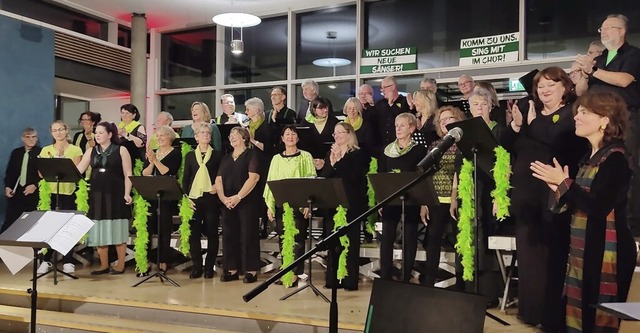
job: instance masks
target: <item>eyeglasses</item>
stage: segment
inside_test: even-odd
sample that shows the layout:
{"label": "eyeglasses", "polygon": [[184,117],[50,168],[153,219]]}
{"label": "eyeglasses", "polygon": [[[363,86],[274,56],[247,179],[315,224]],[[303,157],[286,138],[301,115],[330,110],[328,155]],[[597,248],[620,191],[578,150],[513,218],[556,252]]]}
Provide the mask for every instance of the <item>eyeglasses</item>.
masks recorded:
{"label": "eyeglasses", "polygon": [[60,128],[56,129],[51,129],[52,134],[53,133],[58,132],[63,132],[67,130],[66,128]]}
{"label": "eyeglasses", "polygon": [[438,121],[441,123],[444,123],[452,120],[456,120],[456,118],[454,117],[444,117],[446,118],[442,118]]}
{"label": "eyeglasses", "polygon": [[389,88],[393,86],[393,84],[388,84],[390,85],[383,85],[382,84],[381,89],[385,89]]}
{"label": "eyeglasses", "polygon": [[78,121],[92,121],[92,119],[88,118],[82,118]]}
{"label": "eyeglasses", "polygon": [[344,131],[336,131],[331,135],[334,137],[335,137],[340,134],[347,134],[350,132]]}
{"label": "eyeglasses", "polygon": [[613,29],[622,29],[622,27],[610,26],[605,26],[598,28],[597,32],[600,33],[601,33],[606,30]]}
{"label": "eyeglasses", "polygon": [[473,82],[471,81],[465,81],[464,82],[460,82],[459,81],[458,86],[468,85],[466,84],[470,84]]}

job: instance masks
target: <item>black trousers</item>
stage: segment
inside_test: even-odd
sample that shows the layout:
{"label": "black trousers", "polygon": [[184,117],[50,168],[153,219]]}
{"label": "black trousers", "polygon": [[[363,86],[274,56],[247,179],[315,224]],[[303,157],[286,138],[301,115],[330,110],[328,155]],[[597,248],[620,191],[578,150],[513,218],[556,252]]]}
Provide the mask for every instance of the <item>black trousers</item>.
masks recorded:
{"label": "black trousers", "polygon": [[[297,208],[294,208],[294,219],[298,233],[295,237],[294,255],[296,259],[303,255],[305,251],[306,240],[308,235],[308,230],[309,222]],[[284,227],[282,218],[283,214],[283,210],[282,207],[276,207],[275,217],[276,219],[276,231],[279,236],[280,253],[282,250],[282,246],[284,231]],[[301,263],[292,270],[295,275],[300,275],[304,273],[304,263]]]}
{"label": "black trousers", "polygon": [[15,192],[13,197],[7,199],[7,204],[4,224],[0,230],[0,233],[6,230],[20,217],[23,212],[27,212],[31,211],[36,210],[39,198],[39,191],[37,190],[33,193],[25,196],[23,192],[25,187],[18,185]]}
{"label": "black trousers", "polygon": [[216,260],[219,247],[219,242],[218,229],[220,221],[220,209],[221,203],[217,195],[213,195],[209,193],[204,193],[202,197],[193,200],[196,207],[193,218],[190,222],[191,227],[190,244],[190,253],[194,269],[203,267],[202,256],[201,235],[207,236],[207,253],[204,265],[204,269],[208,271],[213,270]]}
{"label": "black trousers", "polygon": [[423,285],[433,286],[435,284],[439,265],[440,254],[442,245],[443,237],[447,226],[453,223],[449,213],[450,204],[441,203],[441,205],[429,207],[429,219],[423,246],[425,248],[427,260],[426,263],[425,278],[420,280]]}
{"label": "black trousers", "polygon": [[225,207],[222,212],[223,222],[223,265],[225,271],[236,270],[240,270],[244,272],[251,271],[258,271],[261,266],[260,256],[259,223],[257,210],[253,209],[255,203],[245,202],[230,210]]}
{"label": "black trousers", "polygon": [[[342,285],[344,288],[353,290],[358,289],[359,275],[360,229],[358,225],[348,229],[347,236],[349,243],[346,263],[347,275],[342,281]],[[337,272],[334,272],[334,261],[339,259],[340,255],[345,248],[338,243],[336,253],[339,257],[333,257],[331,250],[329,253],[325,278],[325,284],[327,287],[331,287]],[[333,215],[336,211],[329,211],[328,214],[329,219],[325,219],[324,229],[327,235],[330,235],[333,231],[334,226]],[[350,222],[357,217],[366,211],[362,209],[355,209],[351,208],[347,210],[347,222]]]}
{"label": "black trousers", "polygon": [[[380,252],[380,275],[382,279],[391,280],[393,268],[393,253],[397,227],[400,222],[401,208],[396,206],[390,207],[388,206],[383,208],[383,214],[382,219],[383,225]],[[419,211],[419,206],[405,206],[405,224],[403,229],[404,241],[404,251],[403,256],[405,264],[403,268],[403,281],[408,282],[411,278],[411,273],[414,265],[417,250]]]}
{"label": "black trousers", "polygon": [[[171,251],[170,243],[173,226],[173,213],[177,203],[176,201],[160,201],[160,213],[159,230],[158,230],[157,207],[158,206],[157,201],[152,201],[149,210],[152,214],[147,221],[147,230],[149,231],[149,235],[156,234],[158,235],[158,247],[160,263],[168,263]],[[147,248],[150,254],[152,250],[152,243],[150,239]],[[148,258],[152,261],[156,262],[156,257],[155,256]]]}

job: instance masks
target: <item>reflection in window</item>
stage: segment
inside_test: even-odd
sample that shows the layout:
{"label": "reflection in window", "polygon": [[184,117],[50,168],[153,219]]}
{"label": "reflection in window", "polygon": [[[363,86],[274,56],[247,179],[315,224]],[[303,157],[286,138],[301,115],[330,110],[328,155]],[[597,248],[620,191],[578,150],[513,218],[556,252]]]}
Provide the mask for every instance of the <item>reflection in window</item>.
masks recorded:
{"label": "reflection in window", "polygon": [[108,32],[108,24],[103,20],[79,13],[74,10],[58,5],[51,4],[44,1],[28,0],[2,0],[0,3],[0,9],[30,18],[76,32],[103,40],[107,40]]}
{"label": "reflection in window", "polygon": [[[579,53],[585,55],[589,45],[592,41],[599,40],[600,36],[597,30],[608,14],[621,13],[627,15],[638,12],[637,7],[637,2],[631,1],[605,1],[585,0],[578,5],[572,2],[545,0],[528,0],[527,5],[526,17],[527,41],[527,59],[536,60],[553,57],[574,56]],[[632,45],[640,46],[640,34],[637,21],[631,20],[626,39]]]}
{"label": "reflection in window", "polygon": [[[334,113],[334,115],[339,116],[343,115],[342,111],[344,104],[349,97],[356,96],[356,86],[354,81],[344,81],[342,82],[328,82],[318,83],[319,87],[319,96],[327,98],[331,101]],[[295,92],[296,100],[300,101],[298,107],[290,107],[297,111],[297,110],[308,107],[308,102],[304,100],[302,93],[301,85],[295,85]],[[289,91],[289,96],[293,96],[293,93]]]}
{"label": "reflection in window", "polygon": [[[287,76],[287,16],[265,19],[256,27],[243,28],[244,53],[237,55],[231,54],[229,43],[225,44],[226,59],[225,60],[225,80],[226,84],[261,82],[279,80],[284,80]],[[231,33],[231,28],[225,28],[226,39],[230,39]],[[238,37],[239,33],[237,27],[234,32],[234,36]]]}
{"label": "reflection in window", "polygon": [[[296,43],[297,66],[296,77],[303,78],[355,74],[356,40],[356,5],[298,14],[296,27],[298,39]],[[313,61],[322,58],[342,58],[352,62],[348,65],[336,67],[322,67],[314,65]]]}
{"label": "reflection in window", "polygon": [[216,30],[215,26],[202,29],[163,34],[161,43],[162,53],[162,66],[161,70],[162,76],[161,88],[183,88],[188,87],[211,86],[215,85]]}
{"label": "reflection in window", "polygon": [[418,54],[418,69],[455,66],[459,65],[459,51],[461,39],[517,32],[518,28],[518,1],[508,0],[489,0],[485,1],[457,0],[442,1],[432,0],[386,0],[388,1],[365,2],[365,49],[374,49],[409,46],[416,46]]}
{"label": "reflection in window", "polygon": [[[244,102],[250,98],[256,97],[261,99],[264,104],[265,112],[271,109],[271,104],[270,95],[272,87],[266,87],[264,88],[241,89],[235,90],[229,90],[225,92],[234,96],[236,107],[236,111],[243,113],[245,113],[245,109]],[[216,104],[217,114],[221,114],[222,112],[220,103]]]}
{"label": "reflection in window", "polygon": [[183,94],[161,95],[161,111],[166,111],[172,114],[175,120],[191,120],[190,108],[193,102],[198,101],[206,103],[211,111],[213,113],[216,108],[215,94],[214,90],[209,92],[187,93]]}

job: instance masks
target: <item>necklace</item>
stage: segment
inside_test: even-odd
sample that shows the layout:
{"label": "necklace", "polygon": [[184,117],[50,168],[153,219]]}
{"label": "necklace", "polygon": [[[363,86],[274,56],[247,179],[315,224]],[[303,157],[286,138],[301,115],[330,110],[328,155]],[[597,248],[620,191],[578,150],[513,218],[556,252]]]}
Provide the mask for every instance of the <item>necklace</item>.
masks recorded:
{"label": "necklace", "polygon": [[243,149],[241,150],[237,153],[236,153],[235,149],[232,153],[232,157],[235,162],[245,150],[246,149]]}
{"label": "necklace", "polygon": [[166,150],[163,153],[160,148],[156,151],[156,155],[158,159],[162,159],[164,157],[173,150],[173,147],[170,147],[170,148]]}

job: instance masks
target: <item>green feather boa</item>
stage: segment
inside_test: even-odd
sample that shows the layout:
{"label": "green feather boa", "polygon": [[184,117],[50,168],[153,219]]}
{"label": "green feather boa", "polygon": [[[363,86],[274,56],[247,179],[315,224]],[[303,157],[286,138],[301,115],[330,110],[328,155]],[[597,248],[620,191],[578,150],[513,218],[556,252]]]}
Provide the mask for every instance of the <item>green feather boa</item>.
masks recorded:
{"label": "green feather boa", "polygon": [[[148,271],[147,245],[149,241],[149,234],[147,229],[148,211],[150,205],[134,188],[133,193],[133,225],[136,230],[136,236],[134,246],[136,269],[139,272],[144,272]],[[142,160],[136,159],[133,174],[136,176],[140,176],[143,168]]]}
{"label": "green feather boa", "polygon": [[463,276],[463,280],[468,281],[472,281],[474,277],[474,261],[475,247],[473,243],[473,231],[472,227],[475,213],[474,208],[473,194],[474,192],[473,173],[474,165],[465,158],[460,172],[458,192],[461,203],[459,210],[459,214],[457,242],[455,246],[457,251],[462,256]]}
{"label": "green feather boa", "polygon": [[[179,204],[179,214],[181,222],[179,229],[181,235],[179,248],[181,253],[186,256],[187,256],[190,251],[190,243],[189,241],[191,233],[190,222],[194,215],[194,211],[189,204],[189,199],[184,195]],[[189,144],[182,142],[181,148],[182,162],[176,178],[182,187],[186,155],[193,150]]]}
{"label": "green feather boa", "polygon": [[43,179],[41,179],[38,184],[39,190],[39,201],[37,206],[37,210],[40,210],[47,211],[51,210],[51,194],[52,192],[49,185],[47,181]]}
{"label": "green feather boa", "polygon": [[[375,191],[368,177],[367,178],[367,187],[368,207],[371,208],[376,205]],[[377,213],[372,213],[374,214],[369,215],[367,219],[366,230],[369,234],[373,235],[375,232],[375,225],[377,218]],[[378,169],[378,163],[377,159],[372,157],[370,162],[368,174],[373,174],[377,173]]]}
{"label": "green feather boa", "polygon": [[[76,197],[75,202],[78,210],[88,214],[89,206],[88,200],[89,196],[88,185],[85,179],[81,179],[78,184],[78,188],[76,192]],[[79,243],[84,244],[86,243],[89,234],[85,234],[80,240]]]}
{"label": "green feather boa", "polygon": [[[300,232],[296,227],[294,216],[293,209],[288,203],[283,203],[283,221],[284,233],[282,237],[282,267],[286,267],[293,263],[294,259],[295,236]],[[281,279],[285,287],[290,287],[293,283],[293,272],[289,270]]]}
{"label": "green feather boa", "polygon": [[[340,237],[340,243],[343,248],[339,256],[338,269],[336,273],[339,280],[341,280],[348,275],[347,268],[347,257],[349,250],[350,241],[346,234]],[[339,228],[348,224],[346,214],[347,216],[347,209],[340,205],[338,208],[336,213],[333,218],[334,222],[333,232],[334,232]]]}
{"label": "green feather boa", "polygon": [[510,154],[505,149],[498,145],[494,150],[496,158],[496,163],[493,170],[493,176],[495,181],[496,187],[495,189],[491,191],[491,196],[497,207],[496,214],[496,218],[501,221],[509,216],[510,199],[508,195],[508,192],[511,187],[509,181],[511,172],[510,163]]}

